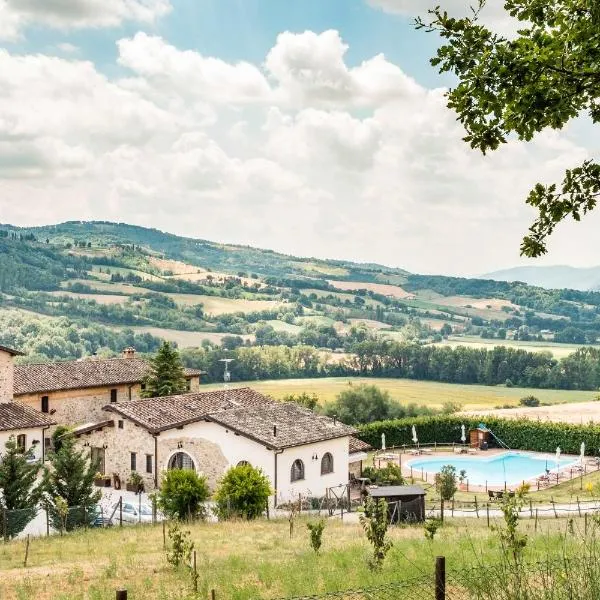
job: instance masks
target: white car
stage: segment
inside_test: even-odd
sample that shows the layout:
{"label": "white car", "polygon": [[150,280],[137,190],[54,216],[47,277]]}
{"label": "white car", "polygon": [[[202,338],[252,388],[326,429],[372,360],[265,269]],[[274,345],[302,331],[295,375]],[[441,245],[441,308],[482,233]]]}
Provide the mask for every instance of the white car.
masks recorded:
{"label": "white car", "polygon": [[[123,501],[122,506],[122,519],[124,523],[153,523],[153,509],[151,505],[146,503],[141,504],[133,502]],[[113,515],[112,520],[114,524],[119,524],[120,515],[119,502],[116,502],[112,507]],[[159,512],[157,510],[156,517],[156,521],[160,521],[164,520],[164,516]]]}

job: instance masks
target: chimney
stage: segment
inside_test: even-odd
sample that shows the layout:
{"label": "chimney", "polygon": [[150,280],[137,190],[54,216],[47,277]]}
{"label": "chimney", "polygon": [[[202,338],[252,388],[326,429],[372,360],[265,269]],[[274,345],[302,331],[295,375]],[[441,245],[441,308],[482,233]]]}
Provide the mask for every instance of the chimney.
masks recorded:
{"label": "chimney", "polygon": [[14,356],[21,355],[21,353],[5,347],[0,346],[0,403],[7,403],[13,401],[14,389]]}
{"label": "chimney", "polygon": [[132,347],[128,347],[123,350],[122,354],[123,358],[128,359],[130,359],[135,358],[136,350]]}
{"label": "chimney", "polygon": [[273,434],[275,438],[277,435],[277,427],[275,424],[273,427]]}

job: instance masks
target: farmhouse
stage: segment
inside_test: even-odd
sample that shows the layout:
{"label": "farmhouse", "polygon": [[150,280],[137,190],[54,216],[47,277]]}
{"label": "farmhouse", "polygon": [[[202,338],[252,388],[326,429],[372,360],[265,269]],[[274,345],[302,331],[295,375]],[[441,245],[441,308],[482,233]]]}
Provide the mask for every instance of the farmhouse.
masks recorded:
{"label": "farmhouse", "polygon": [[249,388],[241,388],[125,402],[105,405],[103,421],[74,431],[81,446],[88,447],[105,474],[117,474],[123,482],[135,471],[143,476],[146,490],[159,487],[163,471],[174,468],[190,468],[206,476],[212,489],[226,469],[241,463],[248,463],[263,470],[275,491],[274,504],[285,502],[298,496],[323,497],[329,488],[348,484],[350,439],[355,430],[339,421],[320,415],[291,402],[277,402]]}
{"label": "farmhouse", "polygon": [[[6,377],[4,395],[41,412],[52,416],[52,420],[60,424],[73,425],[100,421],[103,417],[102,407],[108,403],[114,404],[139,399],[144,386],[143,379],[149,372],[149,364],[146,360],[136,357],[135,348],[126,348],[120,358],[102,359],[91,358],[71,361],[36,364],[12,365],[12,355],[8,361],[5,356],[2,361]],[[188,391],[197,392],[199,388],[201,371],[186,369],[186,376],[188,383]]]}
{"label": "farmhouse", "polygon": [[55,423],[50,417],[28,406],[22,405],[13,401],[12,391],[14,375],[13,364],[13,358],[22,354],[15,350],[0,345],[0,453],[4,448],[6,443],[13,435],[16,442],[23,451],[31,451],[36,458],[43,460],[45,449],[46,430]]}

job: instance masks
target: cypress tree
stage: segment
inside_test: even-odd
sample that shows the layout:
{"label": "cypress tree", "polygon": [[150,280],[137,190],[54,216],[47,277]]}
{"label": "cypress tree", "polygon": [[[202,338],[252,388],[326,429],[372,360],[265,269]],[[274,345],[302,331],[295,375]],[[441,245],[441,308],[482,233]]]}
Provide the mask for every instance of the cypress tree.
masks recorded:
{"label": "cypress tree", "polygon": [[[88,453],[84,450],[77,450],[74,437],[63,437],[60,450],[53,453],[50,457],[51,468],[46,471],[44,479],[44,490],[46,494],[46,503],[54,528],[61,530],[65,529],[70,530],[76,527],[93,522],[95,515],[93,510],[102,493],[94,488],[94,479],[99,465],[92,463]],[[70,509],[66,519],[61,516],[60,506],[63,502]]]}
{"label": "cypress tree", "polygon": [[157,353],[151,361],[151,372],[144,380],[145,388],[142,392],[142,396],[146,398],[160,397],[184,393],[187,388],[187,383],[182,362],[179,353],[167,342],[163,342]]}
{"label": "cypress tree", "polygon": [[[34,518],[41,493],[40,487],[36,485],[36,479],[40,466],[35,463],[28,463],[29,453],[23,453],[17,444],[13,435],[5,444],[5,450],[0,456],[0,511],[8,511],[5,519],[0,517],[0,537],[14,537],[21,532],[30,521]],[[6,532],[3,530],[6,522]]]}

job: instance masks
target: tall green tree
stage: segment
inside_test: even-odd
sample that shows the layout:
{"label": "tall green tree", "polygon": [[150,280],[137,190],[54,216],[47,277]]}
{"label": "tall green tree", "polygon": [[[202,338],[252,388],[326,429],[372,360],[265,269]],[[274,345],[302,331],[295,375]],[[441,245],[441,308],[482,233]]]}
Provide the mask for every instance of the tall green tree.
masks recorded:
{"label": "tall green tree", "polygon": [[187,388],[187,383],[183,367],[179,353],[171,344],[165,341],[151,361],[151,372],[144,380],[145,388],[142,392],[142,396],[146,398],[161,397],[184,393]]}
{"label": "tall green tree", "polygon": [[[596,0],[504,0],[504,8],[520,27],[517,36],[510,39],[491,31],[480,23],[479,15],[487,0],[479,0],[479,6],[469,18],[455,19],[439,7],[430,11],[431,21],[417,20],[417,27],[438,32],[445,41],[431,62],[443,72],[450,72],[458,76],[459,84],[448,93],[448,107],[455,110],[467,133],[464,140],[483,153],[496,150],[513,135],[528,142],[538,133],[548,128],[559,129],[580,115],[587,115],[594,124],[600,123],[600,3]],[[521,244],[521,253],[532,258],[547,253],[547,239],[558,224],[570,215],[576,221],[595,207],[600,194],[600,164],[588,159],[567,171],[561,184],[537,184],[527,197],[527,203],[538,210],[538,216]]]}
{"label": "tall green tree", "polygon": [[[0,518],[0,537],[14,537],[19,534],[34,517],[41,494],[41,487],[35,484],[40,466],[36,463],[29,463],[30,454],[22,452],[12,435],[5,444],[4,452],[0,453],[0,512],[7,510],[6,520]],[[6,531],[3,530],[6,524]]]}
{"label": "tall green tree", "polygon": [[[74,438],[71,436],[63,437],[60,449],[49,456],[50,467],[45,471],[43,485],[46,505],[55,528],[70,530],[87,523],[91,523],[94,519],[93,509],[101,496],[101,492],[95,488],[94,483],[95,475],[98,469],[98,464],[92,462],[88,451],[77,449]],[[60,509],[60,502],[56,499],[60,499],[70,508],[66,520],[62,517]]]}

